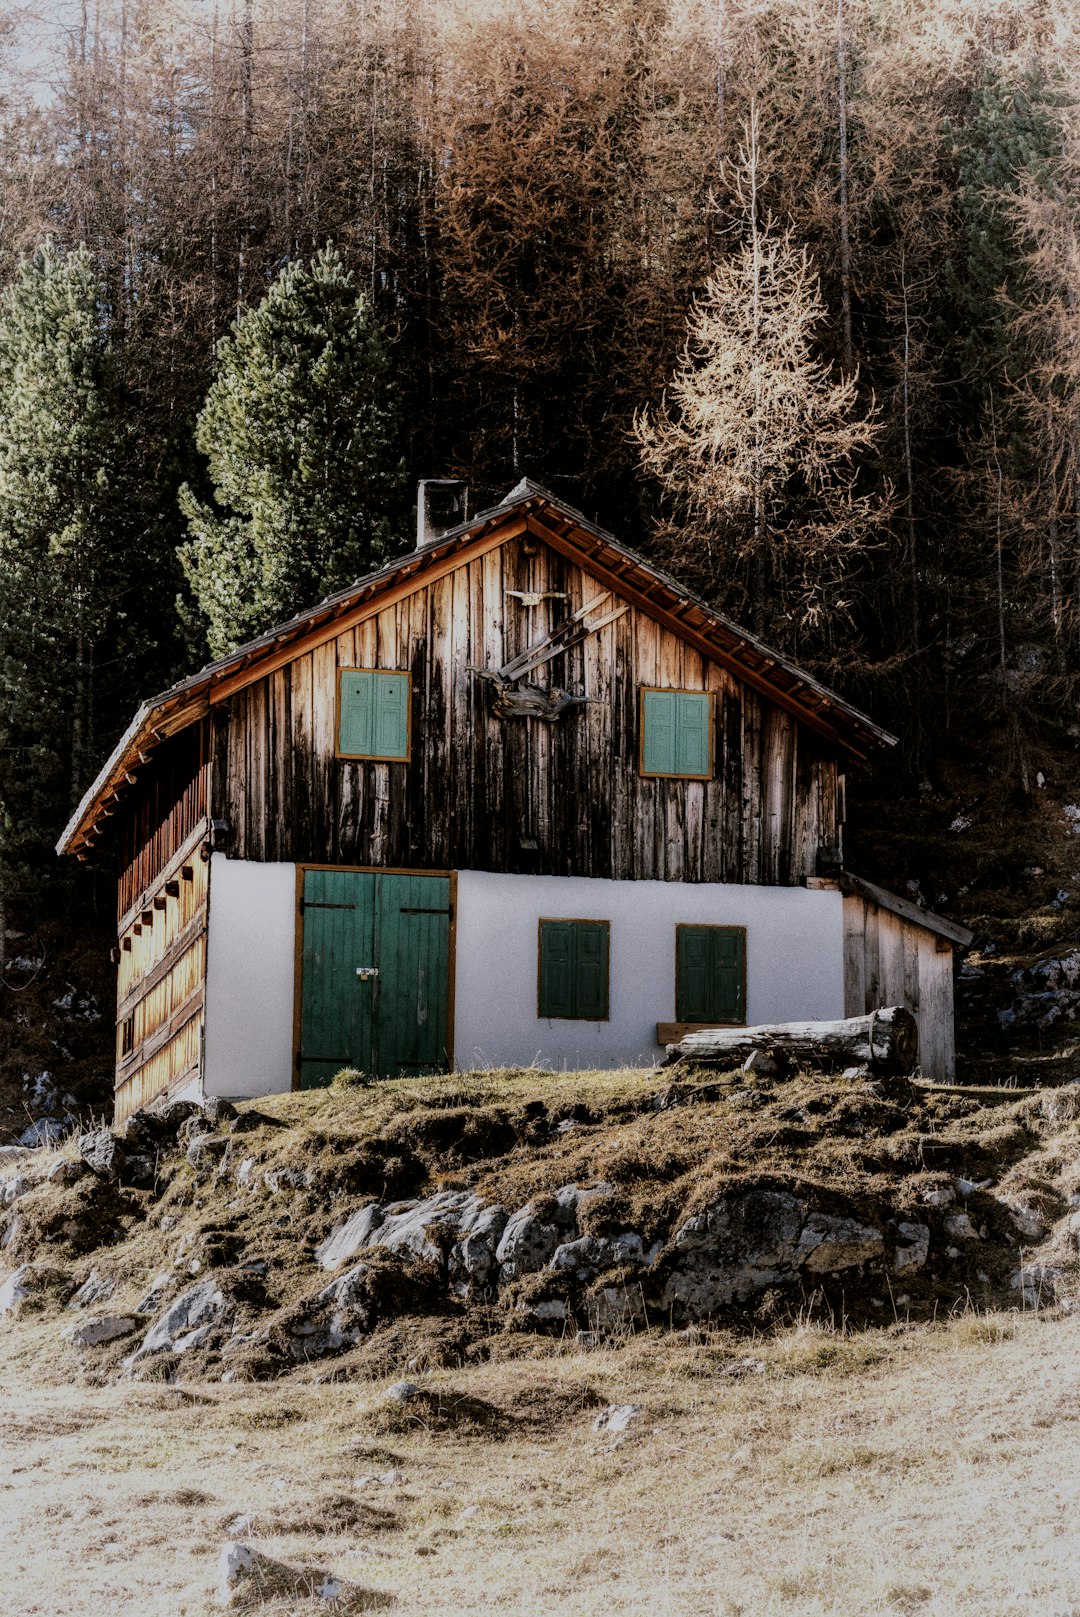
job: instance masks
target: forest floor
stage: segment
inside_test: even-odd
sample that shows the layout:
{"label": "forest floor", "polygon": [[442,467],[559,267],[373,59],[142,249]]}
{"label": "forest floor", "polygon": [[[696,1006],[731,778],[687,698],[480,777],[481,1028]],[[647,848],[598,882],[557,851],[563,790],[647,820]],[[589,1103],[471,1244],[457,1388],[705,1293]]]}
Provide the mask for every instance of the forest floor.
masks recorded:
{"label": "forest floor", "polygon": [[[43,1385],[0,1358],[0,1520],[6,1545],[3,1602],[5,1617],[209,1617],[222,1544],[240,1536],[278,1563],[266,1585],[239,1606],[263,1615],[384,1609],[397,1617],[557,1611],[567,1617],[897,1617],[1068,1617],[1080,1607],[1080,1318],[967,1313],[939,1325],[896,1325],[850,1336],[809,1321],[752,1342],[709,1332],[694,1344],[654,1331],[590,1353],[553,1343],[538,1357],[431,1372],[430,1382],[470,1415],[441,1429],[386,1430],[384,1384]],[[598,1406],[635,1402],[641,1415],[620,1437],[593,1430]],[[329,1574],[346,1584],[338,1601],[274,1593],[273,1576],[317,1589]],[[484,1407],[501,1415],[497,1439],[474,1420]]]}

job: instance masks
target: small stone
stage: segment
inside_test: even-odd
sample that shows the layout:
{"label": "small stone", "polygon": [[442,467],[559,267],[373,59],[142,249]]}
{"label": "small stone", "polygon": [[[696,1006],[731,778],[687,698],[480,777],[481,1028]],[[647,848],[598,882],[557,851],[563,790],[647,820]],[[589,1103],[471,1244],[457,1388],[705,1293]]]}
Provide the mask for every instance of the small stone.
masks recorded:
{"label": "small stone", "polygon": [[920,1196],[921,1202],[927,1206],[938,1209],[952,1205],[956,1198],[956,1191],[950,1186],[940,1186],[924,1189]]}
{"label": "small stone", "polygon": [[929,1227],[923,1223],[902,1221],[897,1224],[897,1243],[893,1263],[893,1272],[897,1274],[908,1273],[922,1268],[927,1259],[929,1247],[930,1233]]}
{"label": "small stone", "polygon": [[0,1205],[8,1206],[34,1188],[34,1182],[22,1175],[17,1174],[0,1183]]}
{"label": "small stone", "polygon": [[223,1548],[218,1560],[218,1578],[217,1603],[222,1606],[234,1605],[242,1596],[242,1586],[253,1578],[261,1557],[247,1545],[239,1542],[228,1544]]}
{"label": "small stone", "polygon": [[974,1241],[979,1239],[979,1235],[968,1214],[962,1212],[948,1216],[944,1222],[944,1227],[947,1233],[955,1240]]}
{"label": "small stone", "polygon": [[777,1077],[780,1072],[780,1067],[776,1060],[767,1052],[760,1050],[755,1050],[746,1058],[742,1065],[743,1072],[765,1078]]}
{"label": "small stone", "polygon": [[22,1265],[6,1277],[0,1285],[0,1316],[15,1315],[20,1312],[23,1305],[34,1293],[29,1265]]}
{"label": "small stone", "polygon": [[250,1156],[242,1160],[236,1172],[236,1182],[239,1188],[246,1187],[251,1181],[255,1166],[255,1158]]}
{"label": "small stone", "polygon": [[59,1143],[63,1138],[69,1125],[62,1120],[54,1117],[43,1117],[30,1124],[19,1136],[17,1144],[35,1149],[49,1147]]}
{"label": "small stone", "polygon": [[1050,1305],[1056,1302],[1058,1284],[1064,1277],[1062,1269],[1050,1266],[1037,1264],[1024,1266],[1010,1277],[1010,1288],[1021,1292],[1026,1306],[1033,1308]]}
{"label": "small stone", "polygon": [[133,1316],[102,1316],[65,1330],[61,1337],[77,1348],[87,1348],[96,1347],[130,1334],[137,1328],[139,1321]]}
{"label": "small stone", "polygon": [[68,1185],[76,1182],[89,1172],[88,1166],[81,1160],[61,1159],[52,1165],[46,1176],[47,1182],[61,1186]]}
{"label": "small stone", "polygon": [[185,1153],[187,1161],[199,1172],[205,1172],[213,1168],[216,1161],[223,1156],[228,1147],[228,1140],[208,1133],[201,1133],[191,1139]]}
{"label": "small stone", "polygon": [[1019,1235],[1030,1242],[1038,1242],[1046,1235],[1048,1226],[1037,1209],[1026,1206],[1021,1202],[1008,1197],[1000,1196],[996,1198],[1007,1213],[1011,1223]]}
{"label": "small stone", "polygon": [[620,1433],[625,1431],[640,1418],[642,1411],[639,1405],[629,1403],[609,1406],[595,1417],[592,1426],[594,1432]]}
{"label": "small stone", "polygon": [[399,1403],[405,1403],[413,1401],[421,1396],[421,1388],[414,1383],[407,1380],[399,1380],[386,1390],[385,1396],[388,1401]]}
{"label": "small stone", "polygon": [[215,1126],[223,1122],[235,1119],[239,1115],[236,1106],[222,1096],[208,1096],[204,1101],[202,1109],[204,1117]]}
{"label": "small stone", "polygon": [[979,1191],[987,1189],[993,1185],[994,1181],[991,1177],[980,1181],[973,1181],[957,1176],[954,1181],[957,1189],[961,1195],[966,1198]]}

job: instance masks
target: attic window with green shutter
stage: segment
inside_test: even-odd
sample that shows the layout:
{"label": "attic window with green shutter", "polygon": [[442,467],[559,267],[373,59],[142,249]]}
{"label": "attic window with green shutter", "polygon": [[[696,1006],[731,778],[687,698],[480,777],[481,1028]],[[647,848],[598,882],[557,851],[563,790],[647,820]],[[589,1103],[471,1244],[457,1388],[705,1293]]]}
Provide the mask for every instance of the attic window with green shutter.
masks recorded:
{"label": "attic window with green shutter", "polygon": [[676,1018],[679,1023],[712,1025],[745,1024],[746,967],[746,935],[743,927],[680,925],[676,927]]}
{"label": "attic window with green shutter", "polygon": [[600,1021],[609,1019],[609,955],[610,925],[608,921],[541,919],[539,923],[538,1016],[542,1018]]}
{"label": "attic window with green shutter", "polygon": [[338,725],[338,756],[357,759],[408,761],[410,748],[410,677],[408,673],[345,669],[339,675]]}
{"label": "attic window with green shutter", "polygon": [[713,773],[713,694],[666,689],[643,688],[641,694],[641,726],[640,773],[644,776],[653,776],[710,779]]}

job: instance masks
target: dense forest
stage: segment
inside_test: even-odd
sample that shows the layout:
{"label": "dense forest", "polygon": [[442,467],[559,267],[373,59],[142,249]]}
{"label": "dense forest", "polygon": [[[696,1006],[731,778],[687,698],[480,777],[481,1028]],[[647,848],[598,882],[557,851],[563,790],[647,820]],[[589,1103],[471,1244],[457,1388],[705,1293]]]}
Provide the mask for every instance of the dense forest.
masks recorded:
{"label": "dense forest", "polygon": [[12,899],[39,891],[55,836],[141,695],[409,542],[411,491],[424,474],[466,477],[477,509],[525,474],[542,481],[894,727],[913,781],[930,774],[958,731],[985,735],[986,758],[1023,793],[1034,788],[1035,738],[1069,737],[1080,665],[1080,161],[1080,19],[1060,0],[517,0],[84,0],[63,9],[45,50],[16,10],[7,12],[0,114],[0,746],[0,892]]}

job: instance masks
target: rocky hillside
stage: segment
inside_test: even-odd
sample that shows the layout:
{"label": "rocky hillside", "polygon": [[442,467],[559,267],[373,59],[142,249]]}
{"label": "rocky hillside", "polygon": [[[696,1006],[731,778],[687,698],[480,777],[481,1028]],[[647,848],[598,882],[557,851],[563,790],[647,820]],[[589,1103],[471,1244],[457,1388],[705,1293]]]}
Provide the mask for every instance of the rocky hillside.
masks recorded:
{"label": "rocky hillside", "polygon": [[891,1094],[864,1078],[801,1077],[784,1082],[678,1069],[671,1073],[494,1073],[286,1095],[248,1106],[176,1104],[161,1114],[137,1114],[118,1132],[90,1130],[57,1147],[3,1150],[4,1264],[0,1308],[15,1328],[33,1319],[37,1372],[92,1378],[256,1380],[291,1375],[367,1376],[530,1351],[537,1336],[615,1337],[656,1329],[692,1330],[712,1318],[759,1330],[810,1314],[857,1326],[969,1307],[1068,1308],[1075,1287],[1080,1198],[1080,1087],[1068,1086],[1012,1099],[993,1092],[934,1092],[903,1085]]}

